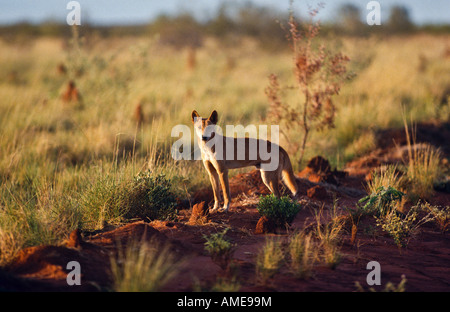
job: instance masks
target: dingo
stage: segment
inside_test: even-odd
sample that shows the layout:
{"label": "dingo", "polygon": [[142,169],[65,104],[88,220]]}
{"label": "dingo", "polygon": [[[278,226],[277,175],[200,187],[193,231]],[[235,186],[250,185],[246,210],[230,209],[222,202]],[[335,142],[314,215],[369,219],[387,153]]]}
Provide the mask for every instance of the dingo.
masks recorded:
{"label": "dingo", "polygon": [[[212,211],[227,212],[230,204],[230,190],[228,176],[228,170],[231,169],[253,166],[260,170],[262,179],[264,183],[275,196],[280,197],[279,184],[280,178],[296,198],[298,189],[290,160],[287,153],[283,148],[276,144],[266,140],[249,138],[235,138],[223,136],[211,129],[215,127],[218,120],[218,115],[216,111],[212,112],[209,118],[201,118],[195,110],[192,113],[192,120],[198,139],[201,151],[202,161],[209,175],[214,195],[214,206]],[[269,167],[267,163],[273,163],[274,159],[268,159],[260,152],[264,147],[267,152],[275,157],[276,165],[274,169]],[[221,199],[220,188],[221,183],[224,199],[224,204],[223,208],[219,209],[219,204]],[[250,147],[256,148],[256,154],[254,150],[251,151],[254,156],[250,156]],[[276,151],[276,157],[272,155],[272,151]],[[241,157],[237,157],[239,153]]]}

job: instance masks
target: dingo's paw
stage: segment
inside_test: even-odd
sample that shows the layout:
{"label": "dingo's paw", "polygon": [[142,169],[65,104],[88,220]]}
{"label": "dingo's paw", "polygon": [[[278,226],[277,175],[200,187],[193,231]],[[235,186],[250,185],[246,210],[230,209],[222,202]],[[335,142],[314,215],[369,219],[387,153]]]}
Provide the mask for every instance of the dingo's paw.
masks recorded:
{"label": "dingo's paw", "polygon": [[210,208],[210,213],[211,213],[215,212],[220,211],[219,208],[219,204],[215,204],[213,208]]}
{"label": "dingo's paw", "polygon": [[226,212],[225,213],[229,211],[229,203],[228,205],[224,205],[223,207],[218,210],[218,212],[222,213]]}

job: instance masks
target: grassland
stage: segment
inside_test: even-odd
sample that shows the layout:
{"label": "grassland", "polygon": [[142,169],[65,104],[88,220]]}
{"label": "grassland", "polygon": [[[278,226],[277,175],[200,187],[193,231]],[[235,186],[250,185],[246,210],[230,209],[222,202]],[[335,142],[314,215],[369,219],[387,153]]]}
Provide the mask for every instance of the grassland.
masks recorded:
{"label": "grassland", "polygon": [[[275,73],[288,85],[293,84],[291,53],[281,49],[276,52],[261,49],[254,39],[242,37],[231,43],[208,37],[196,51],[162,45],[156,37],[103,38],[74,32],[71,38],[37,38],[24,42],[0,42],[0,222],[0,264],[7,263],[18,250],[23,247],[60,242],[72,229],[93,230],[101,228],[106,224],[118,224],[125,221],[119,204],[108,204],[137,173],[147,170],[164,174],[172,181],[173,191],[180,200],[188,200],[193,192],[209,183],[200,161],[174,161],[170,155],[172,127],[179,124],[190,125],[190,113],[194,109],[205,115],[215,108],[219,113],[220,124],[265,124],[268,102],[264,90],[268,84],[268,75]],[[350,57],[349,69],[357,75],[344,85],[335,102],[338,108],[335,129],[313,133],[308,143],[304,159],[320,154],[328,158],[335,167],[342,168],[346,162],[375,148],[377,130],[392,127],[402,127],[404,115],[416,122],[432,120],[447,121],[450,117],[450,109],[447,96],[450,85],[450,35],[416,34],[412,36],[356,38],[348,37],[322,38],[330,48],[339,50]],[[70,80],[74,81],[82,101],[64,101],[61,96]],[[298,101],[297,94],[285,89],[284,96],[291,102]],[[142,107],[142,123],[138,124],[135,115],[137,105]],[[57,69],[60,64],[64,64],[65,72]]]}

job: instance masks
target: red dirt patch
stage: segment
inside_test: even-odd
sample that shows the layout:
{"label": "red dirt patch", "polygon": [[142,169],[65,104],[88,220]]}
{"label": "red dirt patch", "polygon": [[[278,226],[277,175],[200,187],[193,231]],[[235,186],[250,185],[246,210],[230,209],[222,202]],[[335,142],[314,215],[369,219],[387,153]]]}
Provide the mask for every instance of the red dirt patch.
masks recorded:
{"label": "red dirt patch", "polygon": [[[88,291],[99,290],[110,284],[109,257],[108,253],[98,246],[85,243],[81,249],[70,248],[63,246],[40,246],[27,248],[21,251],[13,262],[7,269],[9,272],[24,278],[43,281],[36,290],[44,289],[55,291],[65,290]],[[83,284],[79,287],[69,286],[66,281],[67,275],[71,271],[71,267],[67,268],[68,263],[72,261],[77,261],[80,265]]]}

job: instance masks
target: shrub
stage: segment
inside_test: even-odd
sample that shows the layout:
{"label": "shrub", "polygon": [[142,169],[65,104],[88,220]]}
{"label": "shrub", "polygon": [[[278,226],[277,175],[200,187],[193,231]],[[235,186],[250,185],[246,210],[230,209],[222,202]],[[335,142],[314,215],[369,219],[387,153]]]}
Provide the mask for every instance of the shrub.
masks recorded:
{"label": "shrub", "polygon": [[129,196],[129,208],[126,214],[127,217],[148,218],[152,220],[156,219],[161,220],[173,220],[177,218],[176,198],[171,189],[171,181],[162,174],[155,175],[150,171],[146,171],[138,174],[133,181]]}
{"label": "shrub", "polygon": [[366,203],[361,208],[365,213],[369,214],[384,215],[388,213],[392,210],[392,205],[397,201],[401,201],[401,200],[405,194],[401,192],[390,186],[386,187],[384,186],[380,186],[371,194],[359,200],[358,204]]}
{"label": "shrub", "polygon": [[376,221],[376,224],[389,234],[394,240],[399,247],[406,247],[411,237],[415,235],[421,225],[434,219],[431,211],[425,216],[419,219],[419,214],[420,210],[424,210],[419,203],[411,208],[406,214],[399,212],[396,208],[396,204],[402,199],[405,194],[389,186],[389,187],[380,186],[375,192],[361,199],[358,203],[367,202],[364,206],[359,208],[364,211],[362,212],[373,214]]}
{"label": "shrub", "polygon": [[422,205],[422,210],[429,212],[433,217],[435,222],[438,226],[442,233],[444,233],[449,230],[450,222],[450,206],[442,207],[437,206],[433,206],[427,203],[426,203]]}
{"label": "shrub", "polygon": [[413,206],[406,215],[400,214],[394,209],[384,215],[380,217],[374,216],[377,222],[377,226],[379,226],[391,236],[399,247],[406,247],[410,240],[418,231],[419,227],[423,224],[432,220],[431,213],[422,218],[419,218],[419,206]]}
{"label": "shrub", "polygon": [[391,236],[399,247],[405,247],[412,233],[411,228],[417,217],[417,213],[415,212],[408,213],[408,214],[405,218],[401,218],[395,211],[392,211],[387,214],[381,217],[374,217],[377,221],[377,226],[379,226]]}
{"label": "shrub", "polygon": [[176,199],[171,190],[170,180],[161,174],[156,175],[149,171],[138,173],[136,177],[130,179],[122,174],[110,173],[95,179],[88,189],[81,195],[80,204],[83,208],[84,213],[84,224],[89,228],[98,228],[102,226],[104,222],[113,223],[118,223],[122,222],[126,219],[135,218],[148,219],[152,220],[157,219],[164,220],[175,219],[177,214],[176,205]]}
{"label": "shrub", "polygon": [[[341,53],[335,53],[326,48],[324,44],[317,47],[318,36],[320,29],[320,24],[312,20],[319,11],[311,9],[309,13],[311,17],[311,21],[301,27],[295,19],[291,10],[286,33],[292,50],[293,68],[295,83],[295,87],[285,87],[285,89],[293,89],[301,94],[301,99],[292,105],[282,100],[281,93],[282,89],[279,84],[277,75],[271,74],[269,78],[269,86],[264,90],[270,103],[269,114],[274,122],[284,127],[281,133],[287,141],[291,153],[299,157],[298,164],[302,162],[307,140],[310,136],[312,131],[333,128],[336,110],[336,106],[332,98],[338,94],[344,81],[352,77],[347,72],[346,66],[349,58]],[[292,138],[299,138],[299,131],[301,135],[301,140],[292,140]]]}
{"label": "shrub", "polygon": [[217,264],[224,270],[228,268],[233,254],[235,245],[230,242],[223,237],[229,229],[225,229],[223,232],[219,233],[211,234],[208,238],[207,236],[203,236],[206,240],[205,244],[205,248],[211,256],[212,260]]}
{"label": "shrub", "polygon": [[261,197],[257,207],[258,211],[261,215],[266,217],[274,223],[276,227],[281,227],[291,223],[301,208],[300,204],[292,200],[288,196],[284,196],[278,199],[275,195],[271,194],[271,195]]}

